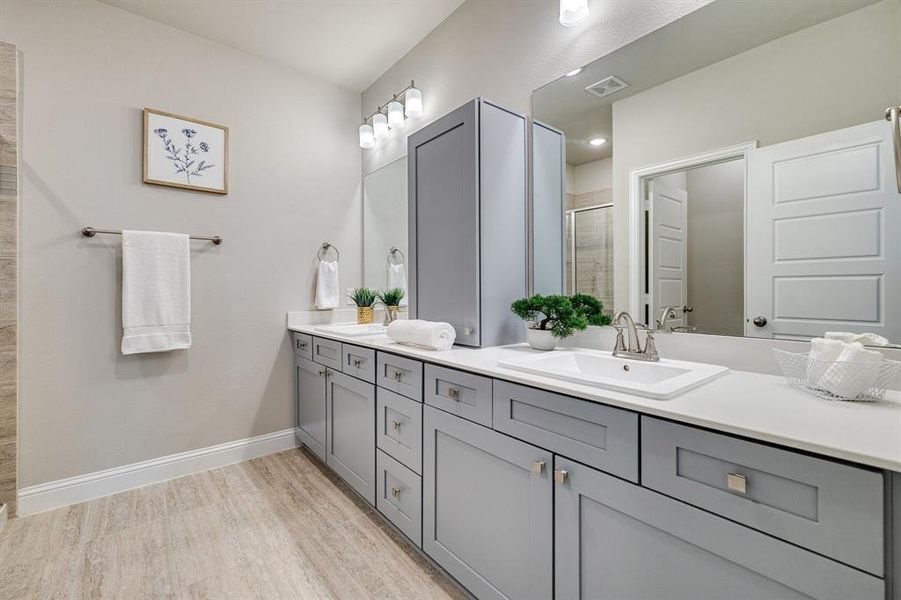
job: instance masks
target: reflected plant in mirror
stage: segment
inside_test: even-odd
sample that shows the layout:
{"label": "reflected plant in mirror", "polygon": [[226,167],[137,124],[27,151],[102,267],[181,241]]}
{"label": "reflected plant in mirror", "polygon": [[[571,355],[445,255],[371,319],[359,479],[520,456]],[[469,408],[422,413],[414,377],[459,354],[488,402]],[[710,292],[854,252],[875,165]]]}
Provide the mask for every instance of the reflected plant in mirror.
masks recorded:
{"label": "reflected plant in mirror", "polygon": [[754,3],[718,0],[533,92],[533,289],[588,294],[647,323],[664,322],[662,330],[804,341],[833,330],[876,334],[901,343],[901,238],[886,233],[901,230],[901,194],[898,187],[892,124],[885,119],[887,107],[901,106],[901,72],[895,63],[901,54],[901,0],[840,0],[816,3]]}

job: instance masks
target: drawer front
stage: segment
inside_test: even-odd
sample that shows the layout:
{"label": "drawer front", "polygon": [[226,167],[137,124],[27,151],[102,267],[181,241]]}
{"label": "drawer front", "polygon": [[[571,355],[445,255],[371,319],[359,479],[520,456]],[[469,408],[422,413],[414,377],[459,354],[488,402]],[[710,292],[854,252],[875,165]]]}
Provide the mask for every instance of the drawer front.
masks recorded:
{"label": "drawer front", "polygon": [[342,371],[342,343],[324,338],[314,337],[312,349],[312,360],[338,371]]}
{"label": "drawer front", "polygon": [[377,464],[377,488],[376,507],[385,516],[418,547],[422,546],[421,530],[422,490],[421,477],[382,451],[378,451]]}
{"label": "drawer front", "polygon": [[342,344],[342,372],[371,383],[375,383],[375,377],[376,367],[374,350],[348,344]]}
{"label": "drawer front", "polygon": [[378,388],[377,393],[377,444],[379,448],[414,471],[421,474],[422,458],[422,404],[385,389]]}
{"label": "drawer front", "polygon": [[496,380],[494,384],[493,427],[497,430],[591,466],[637,483],[639,470],[638,414],[579,399]]}
{"label": "drawer front", "polygon": [[883,474],[876,472],[648,417],[642,417],[642,484],[650,488],[874,574],[881,576],[884,570],[883,513]]}
{"label": "drawer front", "polygon": [[304,358],[308,360],[312,360],[313,341],[311,336],[307,334],[295,332],[293,335],[293,341],[295,354],[299,357]]}
{"label": "drawer front", "polygon": [[492,379],[433,365],[425,365],[425,403],[445,411],[489,427],[492,427]]}
{"label": "drawer front", "polygon": [[422,403],[422,362],[385,353],[379,352],[377,358],[377,385]]}

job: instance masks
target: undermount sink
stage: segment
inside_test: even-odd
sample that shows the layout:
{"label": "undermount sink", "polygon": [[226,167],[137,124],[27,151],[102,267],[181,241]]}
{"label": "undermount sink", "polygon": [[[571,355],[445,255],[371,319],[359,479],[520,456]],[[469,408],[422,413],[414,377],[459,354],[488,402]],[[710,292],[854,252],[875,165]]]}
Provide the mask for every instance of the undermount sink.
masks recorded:
{"label": "undermount sink", "polygon": [[375,323],[367,324],[346,323],[340,324],[318,326],[314,329],[320,332],[352,337],[384,334],[388,328],[384,325]]}
{"label": "undermount sink", "polygon": [[658,362],[646,362],[614,357],[611,353],[598,351],[559,350],[536,356],[500,361],[499,366],[529,373],[657,399],[669,399],[689,389],[699,386],[728,371],[726,367],[700,363],[663,359]]}

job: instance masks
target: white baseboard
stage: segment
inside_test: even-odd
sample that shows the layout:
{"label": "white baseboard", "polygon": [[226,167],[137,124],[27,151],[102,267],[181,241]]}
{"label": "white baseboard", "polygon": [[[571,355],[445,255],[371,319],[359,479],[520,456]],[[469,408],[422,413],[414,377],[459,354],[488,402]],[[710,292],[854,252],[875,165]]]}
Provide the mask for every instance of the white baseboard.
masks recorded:
{"label": "white baseboard", "polygon": [[22,516],[48,510],[203,471],[286,450],[296,447],[295,428],[275,432],[132,464],[18,489],[17,515]]}

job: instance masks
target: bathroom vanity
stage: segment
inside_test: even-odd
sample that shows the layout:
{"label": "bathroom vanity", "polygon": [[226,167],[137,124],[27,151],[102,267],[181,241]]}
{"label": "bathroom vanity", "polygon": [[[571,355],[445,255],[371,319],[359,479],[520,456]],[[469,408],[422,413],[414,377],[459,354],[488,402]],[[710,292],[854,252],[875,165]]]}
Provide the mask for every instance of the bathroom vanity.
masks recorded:
{"label": "bathroom vanity", "polygon": [[478,598],[755,598],[892,599],[896,491],[901,489],[901,411],[897,393],[883,403],[864,405],[826,402],[793,389],[775,376],[733,371],[669,400],[655,400],[501,367],[497,363],[540,354],[523,345],[430,352],[396,344],[384,336],[358,337],[324,336],[312,326],[292,325],[297,369],[298,438],[423,552]]}

